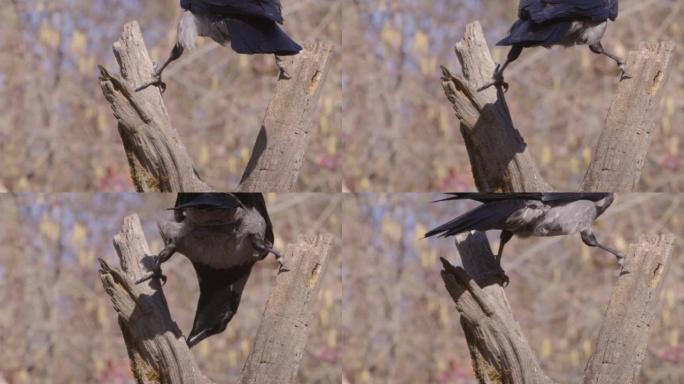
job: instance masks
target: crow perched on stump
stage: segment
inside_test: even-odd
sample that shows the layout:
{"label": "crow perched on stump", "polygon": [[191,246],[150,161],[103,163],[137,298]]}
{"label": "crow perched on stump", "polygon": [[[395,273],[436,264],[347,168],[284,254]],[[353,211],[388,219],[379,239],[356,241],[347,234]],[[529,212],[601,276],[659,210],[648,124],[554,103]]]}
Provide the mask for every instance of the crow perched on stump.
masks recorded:
{"label": "crow perched on stump", "polygon": [[289,37],[278,25],[284,22],[282,14],[280,0],[181,0],[181,6],[184,10],[177,24],[177,36],[176,43],[168,59],[154,70],[152,81],[141,86],[137,90],[142,90],[152,85],[159,86],[163,92],[166,86],[161,77],[163,71],[171,62],[180,58],[185,49],[194,48],[198,36],[208,37],[222,45],[226,45],[229,41],[233,50],[241,54],[274,54],[281,78],[290,78],[282,64],[281,56],[295,55],[301,51],[302,47]]}
{"label": "crow perched on stump", "polygon": [[483,90],[492,86],[503,86],[506,91],[508,86],[503,77],[503,72],[508,65],[519,57],[523,48],[541,46],[548,48],[554,45],[570,46],[577,45],[588,45],[592,52],[605,55],[615,61],[620,69],[621,78],[629,78],[625,70],[625,64],[624,60],[604,50],[601,41],[607,27],[608,20],[615,21],[618,15],[618,0],[519,0],[518,20],[510,28],[509,35],[496,44],[500,46],[512,46],[503,65],[497,65],[492,81],[481,88]]}
{"label": "crow perched on stump", "polygon": [[[499,249],[495,258],[499,264],[505,244],[515,235],[523,238],[533,236],[555,236],[579,233],[584,243],[591,247],[598,247],[616,256],[620,266],[624,267],[624,257],[621,253],[598,242],[592,230],[592,223],[613,203],[614,197],[612,193],[509,193],[505,194],[491,193],[452,193],[451,196],[439,201],[468,199],[485,203],[476,208],[426,233],[425,237],[436,236],[447,237],[474,230],[480,231],[501,230]],[[509,279],[504,276],[505,284]]]}
{"label": "crow perched on stump", "polygon": [[259,193],[179,193],[174,208],[174,219],[159,223],[159,227],[165,246],[156,258],[153,268],[153,274],[138,281],[140,283],[155,278],[166,279],[161,270],[161,264],[168,260],[176,252],[180,252],[190,260],[195,268],[200,288],[200,295],[192,330],[187,338],[188,347],[192,347],[205,338],[223,331],[238,309],[242,292],[249,277],[252,268],[256,262],[265,258],[269,253],[273,253],[280,264],[280,271],[286,270],[281,255],[273,249],[274,234],[263,196]]}

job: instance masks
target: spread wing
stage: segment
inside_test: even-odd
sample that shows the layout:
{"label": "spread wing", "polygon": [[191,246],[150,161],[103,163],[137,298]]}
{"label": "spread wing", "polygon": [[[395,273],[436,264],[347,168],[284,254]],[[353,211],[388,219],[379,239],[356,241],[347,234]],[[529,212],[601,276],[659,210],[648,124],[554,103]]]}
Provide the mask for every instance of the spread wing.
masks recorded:
{"label": "spread wing", "polygon": [[192,11],[194,13],[214,15],[219,15],[227,17],[253,17],[266,19],[283,24],[283,18],[280,0],[181,0],[181,6],[185,9]]}
{"label": "spread wing", "polygon": [[197,208],[223,208],[228,209],[240,207],[241,204],[234,194],[228,193],[178,193],[174,209]]}
{"label": "spread wing", "polygon": [[551,204],[562,204],[574,201],[582,200],[599,201],[612,193],[586,193],[560,192],[549,192],[547,193],[449,193],[450,196],[438,201],[444,201],[468,199],[478,201],[484,203],[508,200],[535,200]]}
{"label": "spread wing", "polygon": [[485,231],[491,229],[502,229],[505,224],[507,219],[515,212],[524,206],[518,201],[514,200],[510,200],[510,204],[505,203],[494,206],[485,204],[477,207],[454,219],[426,233],[424,237],[429,237],[437,235],[444,237],[453,236],[463,232],[474,230]]}
{"label": "spread wing", "polygon": [[618,0],[521,0],[519,6],[519,18],[523,20],[531,20],[537,24],[541,24],[554,21],[581,20],[591,20],[601,22],[609,19],[614,20],[617,18],[618,10]]}
{"label": "spread wing", "polygon": [[236,198],[247,208],[255,208],[261,215],[264,219],[266,223],[266,240],[272,244],[274,241],[274,237],[273,228],[266,206],[265,200],[262,193],[235,193]]}
{"label": "spread wing", "polygon": [[191,347],[208,337],[223,331],[237,311],[240,301],[242,292],[249,277],[254,263],[228,269],[213,269],[203,264],[193,263],[199,284],[200,294],[192,330],[187,339],[187,343]]}

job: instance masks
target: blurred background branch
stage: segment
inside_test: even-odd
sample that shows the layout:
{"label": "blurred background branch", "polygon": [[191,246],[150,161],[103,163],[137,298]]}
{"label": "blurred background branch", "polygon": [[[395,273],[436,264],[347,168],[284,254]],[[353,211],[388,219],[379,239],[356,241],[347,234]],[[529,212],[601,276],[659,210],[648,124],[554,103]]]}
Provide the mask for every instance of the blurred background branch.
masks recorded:
{"label": "blurred background branch", "polygon": [[[166,300],[158,280],[154,279],[144,284],[133,283],[148,274],[141,260],[151,254],[137,214],[125,218],[122,230],[114,239],[114,245],[119,256],[122,270],[111,268],[104,259],[100,259],[100,276],[105,290],[112,300],[129,354],[133,375],[139,383],[212,383],[198,367],[180,331],[170,314]],[[256,384],[278,382],[288,383],[295,379],[307,342],[310,325],[316,308],[321,279],[327,267],[333,240],[331,235],[312,235],[290,245],[286,252],[286,259],[290,270],[279,274],[266,306],[252,351],[247,359],[240,383]]]}
{"label": "blurred background branch", "polygon": [[[499,285],[487,280],[497,273],[495,260],[486,237],[483,233],[475,232],[457,236],[456,243],[464,267],[455,267],[443,259],[444,268],[442,275],[445,285],[456,305],[466,337],[473,361],[473,368],[480,383],[554,383],[543,372],[516,320],[504,291]],[[638,243],[630,245],[624,270],[617,279],[594,350],[585,371],[584,383],[637,383],[654,319],[659,309],[660,295],[665,277],[671,265],[671,257],[674,235],[643,236]]]}

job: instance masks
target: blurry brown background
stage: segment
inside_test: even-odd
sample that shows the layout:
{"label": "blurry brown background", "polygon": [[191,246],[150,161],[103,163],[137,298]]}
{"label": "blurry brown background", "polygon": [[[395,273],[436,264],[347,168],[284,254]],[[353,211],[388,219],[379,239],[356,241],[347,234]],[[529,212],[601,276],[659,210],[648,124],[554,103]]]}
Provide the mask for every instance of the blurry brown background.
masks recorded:
{"label": "blurry brown background", "polygon": [[[114,73],[119,72],[110,46],[118,38],[125,22],[139,20],[152,59],[159,62],[166,59],[175,40],[176,20],[182,11],[178,0],[10,0],[0,10],[0,187],[12,191],[133,191],[124,153],[110,108],[99,88],[97,64],[102,64]],[[197,49],[184,55],[163,74],[168,86],[164,98],[173,124],[178,131],[202,177],[216,188],[224,190],[236,187],[248,160],[262,119],[276,83],[277,71],[272,55],[244,56],[202,38]],[[341,182],[338,140],[341,102],[340,53],[337,47],[331,60],[332,68],[322,91],[306,157],[297,189],[308,191],[339,191]],[[341,0],[282,0],[286,31],[301,44],[315,40],[327,40],[339,47],[341,40]]]}
{"label": "blurry brown background", "polygon": [[[356,0],[348,3],[343,12],[343,39],[344,103],[343,132],[345,187],[352,191],[400,192],[421,191],[473,191],[474,187],[467,155],[458,127],[458,122],[441,88],[439,64],[445,65],[455,73],[461,70],[452,47],[461,39],[466,23],[480,20],[490,47],[504,37],[517,14],[518,0]],[[506,97],[515,124],[526,141],[545,178],[559,190],[573,190],[577,188],[589,163],[618,81],[615,62],[594,54],[586,47],[547,49],[539,48],[525,50],[522,55],[505,73],[511,87]],[[665,92],[663,114],[653,133],[653,141],[638,191],[684,191],[684,160],[682,139],[684,131],[684,3],[680,0],[620,0],[620,17],[609,25],[603,43],[606,48],[624,57],[628,50],[636,49],[641,41],[671,39],[677,43],[673,72]],[[502,62],[509,47],[497,47],[493,52],[495,61]]]}
{"label": "blurry brown background", "polygon": [[[0,379],[0,383],[132,383],[127,353],[112,305],[99,280],[97,257],[105,258],[110,264],[118,266],[118,259],[112,245],[112,237],[119,232],[124,216],[135,213],[140,215],[152,252],[159,251],[163,246],[156,228],[156,220],[168,214],[165,209],[173,205],[175,197],[171,195],[131,194],[38,194],[0,195]],[[193,349],[196,360],[203,371],[211,378],[222,383],[236,382],[253,342],[267,298],[277,272],[277,263],[270,257],[256,265],[246,286],[238,312],[224,332],[207,339]],[[339,384],[341,375],[337,337],[339,327],[341,295],[340,256],[335,248],[318,297],[318,306],[297,380],[301,383]],[[318,194],[269,195],[267,202],[276,237],[276,248],[283,250],[301,234],[328,232],[336,236],[335,246],[339,246],[341,197]],[[162,266],[169,279],[164,291],[174,319],[184,332],[189,332],[193,321],[198,292],[194,269],[185,257],[178,255]]]}
{"label": "blurry brown background", "polygon": [[[352,384],[381,383],[403,384],[414,383],[456,384],[475,383],[467,347],[455,305],[442,284],[439,257],[447,257],[452,263],[461,264],[452,239],[422,239],[426,231],[453,218],[478,205],[471,201],[431,204],[440,194],[380,194],[366,193],[346,197],[343,203],[343,292],[342,309],[343,371],[347,382]],[[514,314],[545,372],[558,383],[578,382],[598,333],[619,269],[614,256],[598,249],[586,247],[578,236],[514,239],[505,246],[502,266],[512,280],[506,290]],[[677,238],[673,252],[673,266],[667,276],[642,372],[641,383],[676,384],[684,382],[684,270],[682,237],[683,233],[684,196],[661,194],[619,194],[614,204],[596,221],[595,229],[599,240],[624,252],[643,233],[673,232]],[[498,246],[498,232],[489,231],[490,243],[495,250]]]}

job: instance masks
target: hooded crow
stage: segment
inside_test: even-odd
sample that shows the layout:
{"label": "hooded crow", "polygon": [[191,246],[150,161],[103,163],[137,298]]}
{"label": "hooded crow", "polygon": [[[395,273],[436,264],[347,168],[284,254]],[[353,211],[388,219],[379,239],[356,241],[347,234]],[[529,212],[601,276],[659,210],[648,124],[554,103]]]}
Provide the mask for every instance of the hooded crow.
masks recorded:
{"label": "hooded crow", "polygon": [[518,19],[510,29],[509,35],[496,44],[500,46],[512,46],[503,65],[497,65],[492,81],[479,89],[481,90],[494,86],[503,86],[505,90],[509,87],[503,77],[503,72],[508,65],[519,57],[523,48],[541,46],[548,48],[555,45],[559,45],[567,47],[575,45],[588,45],[592,52],[607,56],[616,62],[620,70],[621,78],[629,78],[625,71],[625,64],[624,60],[605,50],[600,42],[607,28],[608,20],[615,21],[618,15],[618,0],[520,0],[519,4]]}
{"label": "hooded crow", "polygon": [[263,196],[259,193],[179,193],[174,208],[174,219],[159,223],[159,227],[165,246],[156,258],[152,275],[140,280],[139,283],[154,278],[161,278],[163,282],[167,279],[161,272],[161,264],[168,260],[176,252],[180,252],[191,261],[195,269],[200,289],[200,294],[193,326],[186,343],[191,347],[208,337],[223,331],[238,309],[242,293],[252,268],[256,262],[265,258],[269,253],[273,253],[280,264],[280,271],[286,270],[282,261],[282,256],[273,249],[274,234]]}
{"label": "hooded crow", "polygon": [[302,47],[289,37],[278,25],[284,22],[282,14],[280,0],[181,0],[181,6],[184,11],[178,21],[176,43],[169,57],[162,65],[155,69],[152,81],[141,86],[136,90],[142,90],[152,85],[159,86],[163,92],[166,86],[161,77],[163,71],[171,62],[180,58],[186,48],[190,49],[194,48],[198,36],[208,37],[224,46],[230,42],[232,49],[239,54],[274,54],[281,78],[290,78],[282,64],[281,56],[295,55],[301,51]]}
{"label": "hooded crow", "polygon": [[612,193],[509,193],[505,194],[489,193],[452,193],[451,196],[439,201],[469,199],[484,203],[468,212],[426,233],[425,237],[439,236],[447,237],[474,230],[480,231],[501,230],[500,243],[496,258],[499,263],[506,243],[515,235],[523,238],[533,236],[555,236],[579,233],[584,243],[591,247],[598,247],[616,256],[620,266],[624,266],[624,257],[621,253],[598,242],[592,229],[593,222],[612,204],[614,197]]}

